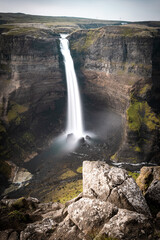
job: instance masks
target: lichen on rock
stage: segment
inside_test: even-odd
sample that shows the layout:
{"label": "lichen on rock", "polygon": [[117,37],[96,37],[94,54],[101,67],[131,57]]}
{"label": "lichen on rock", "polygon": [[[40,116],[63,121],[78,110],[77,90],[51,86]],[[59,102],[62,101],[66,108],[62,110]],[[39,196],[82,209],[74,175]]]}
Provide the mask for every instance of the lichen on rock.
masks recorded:
{"label": "lichen on rock", "polygon": [[[84,188],[82,194],[68,202],[64,205],[60,203],[41,203],[36,199],[23,197],[17,200],[7,199],[0,200],[0,219],[2,223],[0,227],[0,236],[2,236],[6,233],[6,239],[8,240],[9,235],[8,228],[10,229],[10,223],[12,223],[14,232],[18,234],[18,239],[25,240],[30,239],[49,240],[53,240],[57,239],[62,240],[69,240],[73,239],[80,240],[98,240],[111,239],[118,240],[122,239],[127,240],[131,239],[140,240],[152,239],[156,240],[153,235],[154,227],[151,221],[151,216],[145,200],[134,180],[129,176],[126,170],[113,167],[112,168],[104,162],[99,161],[95,162],[85,161],[83,165],[83,174]],[[8,223],[5,217],[7,213],[10,220]],[[12,220],[16,221],[14,225]]]}

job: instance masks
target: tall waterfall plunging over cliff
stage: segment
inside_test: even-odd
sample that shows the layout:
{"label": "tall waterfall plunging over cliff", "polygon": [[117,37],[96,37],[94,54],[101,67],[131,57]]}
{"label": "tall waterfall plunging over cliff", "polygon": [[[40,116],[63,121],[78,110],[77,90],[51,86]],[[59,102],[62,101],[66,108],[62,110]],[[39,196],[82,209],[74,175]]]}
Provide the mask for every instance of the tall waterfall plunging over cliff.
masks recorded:
{"label": "tall waterfall plunging over cliff", "polygon": [[65,34],[61,34],[60,43],[61,52],[63,56],[64,60],[66,77],[67,85],[68,100],[67,113],[67,124],[66,133],[69,134],[74,134],[74,136],[78,139],[82,137],[83,137],[84,133],[83,132],[83,123],[82,112],[80,96],[78,84],[73,61],[70,53],[68,40],[66,39],[67,35]]}

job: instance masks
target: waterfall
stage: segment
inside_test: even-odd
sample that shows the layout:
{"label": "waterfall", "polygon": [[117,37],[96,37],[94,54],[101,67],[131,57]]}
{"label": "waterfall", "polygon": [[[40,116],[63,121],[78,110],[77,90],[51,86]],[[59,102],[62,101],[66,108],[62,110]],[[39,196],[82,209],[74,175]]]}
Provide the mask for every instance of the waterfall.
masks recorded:
{"label": "waterfall", "polygon": [[63,56],[64,61],[66,78],[67,84],[67,92],[68,96],[67,103],[67,124],[66,131],[67,135],[69,134],[73,134],[76,139],[78,139],[84,136],[83,129],[83,124],[82,111],[81,102],[78,84],[73,62],[70,51],[69,47],[69,43],[67,39],[66,40],[67,35],[65,34],[61,34],[60,43],[61,52]]}

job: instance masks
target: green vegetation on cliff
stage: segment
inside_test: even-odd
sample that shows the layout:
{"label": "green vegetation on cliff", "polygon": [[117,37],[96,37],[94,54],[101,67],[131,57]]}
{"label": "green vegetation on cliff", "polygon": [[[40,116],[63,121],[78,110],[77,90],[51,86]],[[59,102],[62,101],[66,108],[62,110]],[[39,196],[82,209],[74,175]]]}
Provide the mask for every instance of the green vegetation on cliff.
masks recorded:
{"label": "green vegetation on cliff", "polygon": [[130,106],[127,111],[127,115],[129,124],[129,128],[134,131],[139,131],[139,130],[141,126],[142,119],[141,118],[141,103],[140,103],[136,101],[135,102],[130,104]]}
{"label": "green vegetation on cliff", "polygon": [[22,197],[18,199],[11,205],[17,210],[22,209],[22,208],[26,208],[26,199],[23,197]]}
{"label": "green vegetation on cliff", "polygon": [[75,41],[71,43],[71,47],[72,49],[77,51],[78,52],[83,52],[87,51],[89,47],[95,43],[103,34],[103,30],[97,29],[92,29],[90,30],[82,32],[85,33],[79,38]]}
{"label": "green vegetation on cliff", "polygon": [[155,129],[160,127],[160,117],[156,115],[146,101],[139,102],[137,99],[133,98],[132,99],[130,105],[130,106],[127,111],[127,117],[128,123],[130,130],[135,131],[139,131],[143,123],[144,124],[145,124],[149,130],[155,130]]}
{"label": "green vegetation on cliff", "polygon": [[80,167],[78,167],[76,171],[77,171],[77,172],[82,174],[83,169],[82,169],[81,165]]}
{"label": "green vegetation on cliff", "polygon": [[21,114],[27,111],[28,109],[28,107],[23,105],[20,105],[14,102],[12,102],[9,110],[8,113],[7,118],[8,116],[8,121],[10,122],[14,120],[15,120],[15,121],[18,126],[21,120],[21,118],[20,114]]}
{"label": "green vegetation on cliff", "polygon": [[59,179],[62,180],[74,177],[77,175],[75,172],[70,169],[69,169],[66,171],[61,175],[60,175]]}
{"label": "green vegetation on cliff", "polygon": [[134,149],[136,152],[141,152],[141,150],[139,146],[135,146]]}
{"label": "green vegetation on cliff", "polygon": [[149,27],[144,25],[134,24],[128,24],[130,25],[121,26],[121,31],[119,28],[119,34],[126,37],[153,37],[153,36],[158,34],[158,30],[153,27]]}
{"label": "green vegetation on cliff", "polygon": [[35,140],[34,136],[32,136],[34,135],[29,132],[25,132],[22,137],[22,139],[21,139],[23,144],[29,144],[29,143],[33,144]]}
{"label": "green vegetation on cliff", "polygon": [[26,214],[20,211],[14,210],[15,211],[11,211],[8,215],[10,221],[12,221],[25,222],[29,219],[27,218],[28,216]]}
{"label": "green vegetation on cliff", "polygon": [[151,90],[151,85],[149,84],[145,84],[143,88],[141,89],[140,90],[139,94],[141,95],[145,94],[144,95],[148,92],[147,91]]}
{"label": "green vegetation on cliff", "polygon": [[36,28],[26,27],[21,28],[23,27],[18,28],[16,27],[17,28],[13,27],[15,28],[9,29],[11,30],[7,32],[7,35],[14,35],[15,36],[20,35],[24,35],[28,34],[28,33],[36,35],[35,34]]}
{"label": "green vegetation on cliff", "polygon": [[83,45],[81,50],[83,51],[84,49],[84,51],[88,49],[92,44],[93,46],[93,43],[97,41],[97,40],[101,35],[101,31],[97,30],[91,30],[87,32],[85,40],[84,45]]}
{"label": "green vegetation on cliff", "polygon": [[60,185],[60,186],[46,194],[45,197],[44,201],[47,202],[49,201],[58,202],[64,203],[74,198],[79,195],[82,191],[82,180],[74,180],[76,181],[64,183]]}
{"label": "green vegetation on cliff", "polygon": [[128,175],[131,176],[136,182],[136,180],[139,176],[140,173],[128,171]]}

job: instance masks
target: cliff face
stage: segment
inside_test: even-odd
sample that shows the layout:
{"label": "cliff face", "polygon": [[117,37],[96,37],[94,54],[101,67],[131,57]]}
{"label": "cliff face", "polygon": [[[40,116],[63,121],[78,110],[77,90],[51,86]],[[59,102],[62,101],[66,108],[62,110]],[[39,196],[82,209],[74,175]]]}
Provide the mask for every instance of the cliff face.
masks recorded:
{"label": "cliff face", "polygon": [[[111,159],[115,161],[139,162],[146,161],[159,162],[159,134],[160,122],[158,114],[160,110],[159,108],[160,88],[159,84],[160,66],[160,43],[159,30],[155,28],[140,26],[113,26],[90,30],[83,30],[75,32],[70,35],[70,41],[72,53],[80,82],[83,86],[83,93],[86,97],[88,101],[110,107],[123,116],[124,122],[124,132],[123,141],[119,150]],[[28,154],[34,152],[36,148],[40,146],[46,136],[60,131],[62,122],[60,116],[62,114],[65,103],[65,84],[63,80],[64,69],[62,63],[61,55],[59,51],[59,36],[46,29],[31,29],[26,27],[19,30],[12,29],[8,32],[3,29],[0,38],[0,86],[1,90],[0,97],[0,123],[1,159],[11,159],[16,152],[17,159],[25,159]]]}
{"label": "cliff face", "polygon": [[59,36],[48,30],[37,30],[31,34],[3,33],[0,36],[0,87],[0,112],[1,158],[6,159],[4,158],[10,159],[16,152],[17,158],[24,159],[30,153],[36,150],[37,147],[41,147],[45,137],[51,135],[56,134],[60,129],[60,116],[63,112],[64,104],[64,96],[65,88],[63,80],[62,67],[60,67],[59,40],[58,41]]}
{"label": "cliff face", "polygon": [[72,53],[80,80],[83,85],[84,95],[94,103],[99,103],[109,107],[120,113],[124,118],[124,136],[121,148],[117,154],[112,157],[112,160],[119,161],[125,161],[134,163],[144,161],[153,161],[158,162],[159,156],[158,157],[159,147],[158,142],[159,136],[160,120],[158,116],[159,110],[157,102],[160,97],[160,88],[158,80],[159,78],[160,50],[159,45],[160,41],[159,30],[155,28],[131,26],[121,26],[117,27],[113,26],[87,31],[78,31],[70,35],[70,40]]}

